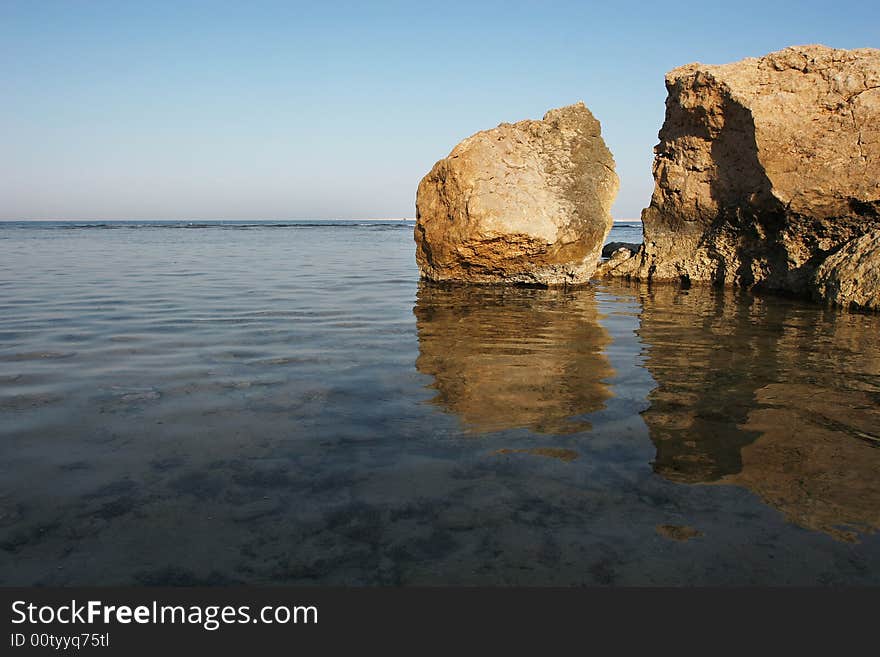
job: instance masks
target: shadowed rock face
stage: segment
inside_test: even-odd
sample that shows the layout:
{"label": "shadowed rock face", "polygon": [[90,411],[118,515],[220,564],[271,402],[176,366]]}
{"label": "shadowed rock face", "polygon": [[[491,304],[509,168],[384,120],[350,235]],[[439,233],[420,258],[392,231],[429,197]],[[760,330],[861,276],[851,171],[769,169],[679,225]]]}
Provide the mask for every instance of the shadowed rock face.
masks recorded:
{"label": "shadowed rock face", "polygon": [[419,184],[416,203],[416,257],[422,277],[434,281],[560,285],[586,283],[595,270],[605,237],[613,224],[609,211],[619,187],[613,159],[602,138],[599,123],[582,103],[549,111],[541,121],[527,120],[476,133],[456,146],[447,158],[440,160]]}
{"label": "shadowed rock face", "polygon": [[684,279],[807,293],[817,266],[845,243],[880,224],[880,49],[838,50],[821,46],[802,46],[721,66],[691,64],[675,69],[665,77],[668,94],[665,119],[654,161],[655,190],[650,205],[643,213],[644,248],[625,265],[607,269],[606,274],[660,280]]}
{"label": "shadowed rock face", "polygon": [[460,286],[421,284],[415,308],[419,344],[418,371],[433,377],[437,394],[433,402],[460,417],[463,423],[473,432],[486,432],[525,427],[537,432],[563,434],[590,429],[589,422],[574,417],[601,410],[612,393],[603,381],[614,374],[603,352],[610,342],[609,334],[598,322],[595,298],[591,289],[561,290]]}
{"label": "shadowed rock face", "polygon": [[[643,309],[639,334],[645,345],[645,363],[658,385],[649,395],[650,407],[641,413],[657,450],[653,470],[672,481],[692,484],[707,483],[743,486],[777,509],[792,523],[848,542],[880,528],[880,391],[875,383],[880,372],[880,346],[871,327],[880,328],[880,318],[810,309],[778,299],[740,298],[733,292],[702,287],[681,291],[668,285],[642,289]],[[854,376],[843,380],[832,374],[821,377],[823,358],[839,364],[832,372],[849,366]]]}

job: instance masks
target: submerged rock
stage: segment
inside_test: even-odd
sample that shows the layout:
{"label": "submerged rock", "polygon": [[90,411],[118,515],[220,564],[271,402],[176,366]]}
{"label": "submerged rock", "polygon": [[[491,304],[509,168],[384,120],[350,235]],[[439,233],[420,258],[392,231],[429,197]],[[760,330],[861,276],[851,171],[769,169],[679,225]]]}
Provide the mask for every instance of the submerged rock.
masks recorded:
{"label": "submerged rock", "polygon": [[816,295],[819,299],[829,301],[837,305],[867,310],[880,311],[880,228],[851,241],[839,251],[830,257],[819,267],[814,284]]}
{"label": "submerged rock", "polygon": [[800,46],[722,66],[691,64],[675,69],[666,76],[666,115],[654,161],[655,188],[650,206],[643,213],[645,245],[630,261],[603,272],[609,275],[623,275],[642,279],[703,281],[807,293],[816,270],[830,253],[880,224],[880,49],[839,50],[821,46]]}
{"label": "submerged rock", "polygon": [[612,225],[610,210],[619,186],[613,159],[601,136],[600,124],[582,103],[548,111],[541,121],[527,120],[479,132],[461,142],[421,180],[417,193],[415,238],[417,245],[416,257],[422,277],[428,280],[549,285],[579,284],[588,282],[595,269],[606,236]]}
{"label": "submerged rock", "polygon": [[556,459],[566,463],[576,460],[579,456],[578,452],[571,449],[552,447],[538,447],[534,448],[515,449],[505,448],[497,450],[493,453],[497,455],[525,454],[530,455]]}
{"label": "submerged rock", "polygon": [[698,538],[703,536],[702,532],[690,526],[684,525],[661,524],[656,526],[656,530],[658,534],[669,539],[684,542],[694,538]]}

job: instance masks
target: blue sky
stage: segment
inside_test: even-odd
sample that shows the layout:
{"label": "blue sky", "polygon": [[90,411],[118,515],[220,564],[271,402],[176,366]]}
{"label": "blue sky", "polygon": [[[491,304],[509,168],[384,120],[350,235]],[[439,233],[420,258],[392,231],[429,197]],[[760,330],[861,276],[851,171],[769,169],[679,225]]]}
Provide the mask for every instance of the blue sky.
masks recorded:
{"label": "blue sky", "polygon": [[603,134],[616,159],[622,187],[613,213],[619,218],[636,217],[650,199],[652,150],[664,115],[664,72],[687,62],[724,63],[798,44],[821,43],[837,47],[880,47],[880,2],[868,2],[673,2],[373,2],[166,2],[0,0],[0,219],[253,219],[411,217],[418,180],[463,137],[501,122],[540,117],[547,109],[583,100],[602,122]]}

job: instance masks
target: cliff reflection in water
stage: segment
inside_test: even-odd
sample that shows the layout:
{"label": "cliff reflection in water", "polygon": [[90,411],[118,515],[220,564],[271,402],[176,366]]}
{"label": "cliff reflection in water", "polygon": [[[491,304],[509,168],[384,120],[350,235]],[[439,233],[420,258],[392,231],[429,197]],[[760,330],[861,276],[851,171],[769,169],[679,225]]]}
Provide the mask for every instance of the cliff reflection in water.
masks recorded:
{"label": "cliff reflection in water", "polygon": [[829,311],[775,297],[739,296],[731,292],[704,288],[684,290],[660,286],[641,290],[643,308],[639,330],[648,369],[659,385],[649,395],[650,407],[641,413],[656,447],[655,472],[675,482],[732,484],[746,487],[798,526],[824,532],[840,540],[855,540],[858,534],[880,529],[880,340],[880,317]]}
{"label": "cliff reflection in water", "polygon": [[[880,527],[880,316],[831,311],[801,302],[704,287],[644,286],[608,281],[592,289],[556,290],[421,286],[415,310],[419,342],[418,370],[433,377],[434,403],[459,417],[471,433],[526,428],[545,434],[562,434],[591,429],[583,416],[606,408],[611,397],[646,397],[641,419],[656,451],[652,466],[655,474],[678,484],[743,486],[796,525],[849,542]],[[637,311],[638,343],[628,342],[622,323],[613,321],[621,302]],[[639,392],[630,385],[644,367],[656,383],[651,392]],[[620,431],[614,422],[598,426],[595,431]],[[613,340],[616,373],[608,363]]]}
{"label": "cliff reflection in water", "polygon": [[579,417],[602,409],[611,393],[604,381],[614,374],[603,352],[612,339],[600,323],[594,289],[547,289],[420,285],[415,308],[419,344],[418,371],[433,377],[437,395],[432,402],[457,415],[471,432],[486,432],[525,427],[540,433],[563,434],[590,429],[590,423]]}

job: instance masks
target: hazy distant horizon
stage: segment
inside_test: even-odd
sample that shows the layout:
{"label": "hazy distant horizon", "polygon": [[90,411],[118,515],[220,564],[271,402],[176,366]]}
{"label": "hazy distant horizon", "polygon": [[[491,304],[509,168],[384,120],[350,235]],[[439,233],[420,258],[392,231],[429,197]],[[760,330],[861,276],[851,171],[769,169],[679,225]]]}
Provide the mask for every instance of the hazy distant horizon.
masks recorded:
{"label": "hazy distant horizon", "polygon": [[541,118],[547,110],[583,100],[601,123],[603,137],[614,156],[621,185],[612,215],[637,218],[651,198],[653,149],[664,117],[664,73],[688,62],[725,63],[799,44],[820,43],[839,48],[877,47],[880,3],[841,0],[830,12],[826,2],[804,0],[794,12],[790,3],[751,0],[724,6],[676,0],[649,6],[631,1],[601,5],[571,1],[526,5],[498,1],[448,2],[437,5],[400,2],[345,4],[257,0],[253,2],[51,3],[10,0],[0,3],[0,121],[4,127],[0,161],[0,220],[182,220],[209,217],[246,221],[269,217],[410,217],[419,180],[464,137],[504,122]]}
{"label": "hazy distant horizon", "polygon": [[[177,222],[187,221],[192,222],[236,221],[247,222],[298,222],[307,221],[320,222],[325,221],[329,222],[336,221],[374,221],[378,222],[387,221],[415,221],[415,217],[343,217],[330,217],[266,218],[242,219],[218,218],[186,217],[171,219],[158,218],[148,219],[120,218],[111,219],[103,218],[37,218],[15,219],[0,219],[0,223],[45,222]],[[614,223],[631,222],[641,223],[641,219],[613,218]]]}

